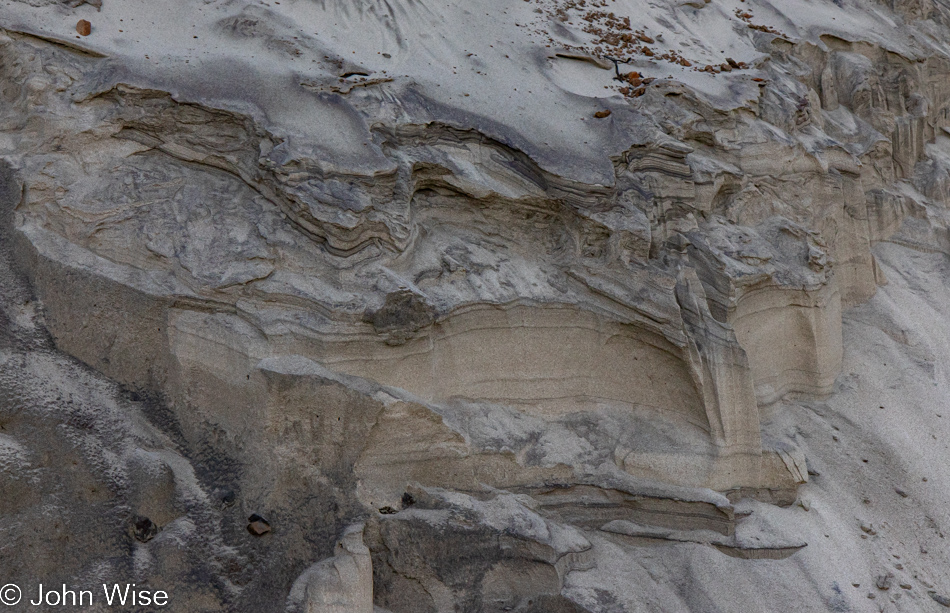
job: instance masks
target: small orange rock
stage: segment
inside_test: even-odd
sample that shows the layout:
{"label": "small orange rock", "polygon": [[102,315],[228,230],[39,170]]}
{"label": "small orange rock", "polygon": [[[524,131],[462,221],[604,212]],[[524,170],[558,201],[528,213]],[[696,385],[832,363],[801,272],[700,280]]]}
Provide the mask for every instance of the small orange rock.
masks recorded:
{"label": "small orange rock", "polygon": [[594,117],[597,118],[605,118],[612,114],[610,110],[602,110],[604,111],[599,111],[594,113]]}
{"label": "small orange rock", "polygon": [[83,36],[87,36],[91,34],[91,23],[86,20],[79,20],[76,26],[76,32]]}
{"label": "small orange rock", "polygon": [[271,532],[271,526],[264,518],[256,514],[252,514],[248,519],[248,523],[247,528],[248,532],[255,536],[262,536],[267,533]]}

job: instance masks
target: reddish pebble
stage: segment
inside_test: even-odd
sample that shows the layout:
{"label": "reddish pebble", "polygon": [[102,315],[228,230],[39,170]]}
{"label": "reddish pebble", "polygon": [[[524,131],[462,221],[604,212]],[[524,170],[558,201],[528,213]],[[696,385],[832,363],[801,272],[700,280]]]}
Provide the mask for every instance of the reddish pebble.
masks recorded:
{"label": "reddish pebble", "polygon": [[76,32],[83,36],[87,36],[91,34],[91,23],[86,20],[79,20],[76,26]]}

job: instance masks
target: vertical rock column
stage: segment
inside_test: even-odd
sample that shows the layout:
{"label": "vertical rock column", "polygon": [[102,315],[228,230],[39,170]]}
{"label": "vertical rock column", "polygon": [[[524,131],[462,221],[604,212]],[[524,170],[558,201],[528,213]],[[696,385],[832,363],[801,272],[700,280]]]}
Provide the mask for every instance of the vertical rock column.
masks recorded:
{"label": "vertical rock column", "polygon": [[712,438],[721,451],[717,468],[708,487],[722,491],[737,488],[760,486],[760,468],[762,451],[758,407],[755,398],[752,375],[745,352],[739,344],[732,329],[714,319],[709,312],[703,287],[695,271],[690,268],[682,267],[678,275],[676,293],[690,341],[691,363],[697,388],[701,392],[710,425]]}
{"label": "vertical rock column", "polygon": [[315,564],[302,573],[293,585],[288,600],[287,610],[294,613],[373,613],[373,576],[370,552],[363,542],[363,524],[355,524],[346,528],[336,546],[334,555]]}

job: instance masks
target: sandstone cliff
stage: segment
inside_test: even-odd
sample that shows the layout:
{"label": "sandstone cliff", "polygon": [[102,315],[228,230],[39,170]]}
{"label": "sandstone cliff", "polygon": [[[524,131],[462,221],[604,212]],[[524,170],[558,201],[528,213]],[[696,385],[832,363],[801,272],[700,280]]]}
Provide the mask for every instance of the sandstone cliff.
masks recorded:
{"label": "sandstone cliff", "polygon": [[135,581],[169,589],[180,611],[644,611],[929,610],[950,604],[950,554],[940,544],[947,521],[943,406],[950,393],[946,258],[950,253],[950,8],[937,1],[657,1],[356,1],[103,3],[16,0],[0,8],[0,155],[4,156],[0,332],[0,505],[12,545],[0,547],[0,583]]}

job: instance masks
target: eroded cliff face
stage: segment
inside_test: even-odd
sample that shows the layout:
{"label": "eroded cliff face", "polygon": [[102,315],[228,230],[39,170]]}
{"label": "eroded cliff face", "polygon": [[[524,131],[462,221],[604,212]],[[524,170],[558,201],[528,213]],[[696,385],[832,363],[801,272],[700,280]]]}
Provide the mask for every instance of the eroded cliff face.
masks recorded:
{"label": "eroded cliff face", "polygon": [[[842,394],[843,313],[870,300],[889,277],[874,255],[883,241],[928,254],[946,254],[950,129],[950,14],[938,4],[699,2],[585,4],[541,0],[509,6],[413,3],[295,3],[288,9],[237,3],[179,4],[192,28],[159,20],[145,7],[12,4],[0,10],[0,144],[9,163],[6,244],[42,305],[42,322],[58,348],[149,401],[156,429],[175,432],[173,446],[198,476],[185,479],[212,501],[202,520],[239,562],[213,564],[214,597],[189,609],[339,611],[490,611],[731,610],[723,596],[707,586],[656,599],[637,596],[609,566],[652,542],[688,543],[658,565],[714,563],[763,580],[747,559],[803,557],[807,530],[771,505],[791,506],[815,470],[801,411]],[[814,610],[852,610],[856,595],[822,584],[820,564],[808,562],[804,582],[815,585]],[[925,589],[879,592],[890,607],[936,606]],[[176,511],[135,512],[163,534],[196,510],[179,505]],[[148,541],[135,544],[138,577],[169,564]],[[276,529],[258,539],[242,536],[242,518],[260,512]],[[84,14],[96,23],[91,37],[68,36],[62,24]],[[132,512],[120,491],[118,519]]]}

